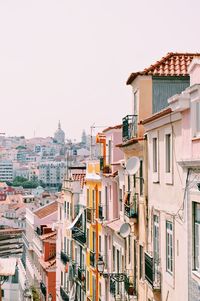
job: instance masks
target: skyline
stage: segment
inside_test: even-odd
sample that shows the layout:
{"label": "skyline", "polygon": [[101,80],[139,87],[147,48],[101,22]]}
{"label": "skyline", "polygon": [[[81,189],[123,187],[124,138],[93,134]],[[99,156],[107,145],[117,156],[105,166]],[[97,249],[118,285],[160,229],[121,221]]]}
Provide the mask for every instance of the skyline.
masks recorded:
{"label": "skyline", "polygon": [[131,72],[140,70],[154,63],[169,52],[199,52],[200,44],[196,37],[196,30],[198,26],[198,13],[200,5],[197,0],[189,1],[175,1],[170,0],[164,8],[165,12],[163,16],[163,4],[157,0],[152,2],[144,1],[137,3],[130,0],[123,2],[111,0],[98,2],[90,0],[84,1],[42,1],[12,0],[0,2],[0,36],[1,40],[0,59],[0,99],[3,106],[3,112],[0,123],[0,132],[6,132],[6,136],[23,135],[28,138],[35,136],[52,136],[60,119],[67,138],[80,139],[83,128],[89,134],[90,126],[94,124],[107,126],[119,124],[124,116],[131,113],[131,88],[126,85],[126,81]]}

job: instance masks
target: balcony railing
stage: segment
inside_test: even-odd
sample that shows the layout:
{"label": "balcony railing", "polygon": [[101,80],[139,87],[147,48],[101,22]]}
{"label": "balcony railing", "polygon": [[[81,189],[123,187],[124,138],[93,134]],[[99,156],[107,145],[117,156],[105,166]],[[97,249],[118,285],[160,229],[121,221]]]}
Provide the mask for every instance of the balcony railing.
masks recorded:
{"label": "balcony railing", "polygon": [[110,279],[110,292],[114,297],[116,293],[116,289],[115,282],[111,277]]}
{"label": "balcony railing", "polygon": [[60,295],[63,301],[69,301],[69,295],[67,291],[65,291],[67,290],[62,287],[60,287]]}
{"label": "balcony railing", "polygon": [[134,285],[130,280],[130,277],[126,276],[124,283],[125,286],[125,290],[127,294],[132,296],[136,296],[136,289]]}
{"label": "balcony railing", "polygon": [[160,290],[161,288],[161,277],[158,260],[154,260],[153,256],[152,258],[148,253],[145,253],[145,278],[152,287],[153,290]]}
{"label": "balcony railing", "polygon": [[95,253],[92,251],[90,251],[90,265],[93,267],[95,267]]}
{"label": "balcony railing", "polygon": [[42,282],[40,282],[40,288],[42,293],[46,298],[46,287],[44,283]]}
{"label": "balcony railing", "polygon": [[122,120],[122,140],[125,141],[129,140],[137,136],[137,115],[126,115]]}
{"label": "balcony railing", "polygon": [[64,264],[65,264],[70,261],[70,257],[65,253],[67,252],[61,251],[61,259]]}
{"label": "balcony railing", "polygon": [[72,238],[82,244],[85,244],[86,242],[86,236],[85,232],[78,228],[74,227],[72,230]]}
{"label": "balcony railing", "polygon": [[136,192],[133,197],[132,196],[133,201],[131,201],[131,197],[129,193],[127,200],[124,205],[124,212],[127,217],[137,219],[138,217],[138,195]]}

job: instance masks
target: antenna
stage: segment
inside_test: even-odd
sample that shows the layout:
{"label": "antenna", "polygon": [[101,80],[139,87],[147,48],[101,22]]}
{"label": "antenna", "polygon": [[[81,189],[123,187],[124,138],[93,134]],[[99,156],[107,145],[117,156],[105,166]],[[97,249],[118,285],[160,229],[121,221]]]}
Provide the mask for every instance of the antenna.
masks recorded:
{"label": "antenna", "polygon": [[129,235],[131,230],[130,225],[129,223],[124,223],[120,228],[120,232],[119,230],[120,235],[124,238],[128,237],[128,235]]}
{"label": "antenna", "polygon": [[132,175],[136,174],[140,166],[140,161],[138,157],[132,156],[134,157],[129,158],[127,161],[126,165],[126,169],[129,175]]}

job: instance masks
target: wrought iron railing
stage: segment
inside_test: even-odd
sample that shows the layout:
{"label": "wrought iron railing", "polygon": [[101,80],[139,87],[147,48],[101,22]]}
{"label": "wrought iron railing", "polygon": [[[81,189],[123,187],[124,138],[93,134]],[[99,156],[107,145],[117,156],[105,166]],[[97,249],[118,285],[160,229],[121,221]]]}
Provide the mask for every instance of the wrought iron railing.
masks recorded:
{"label": "wrought iron railing", "polygon": [[64,289],[61,285],[60,290],[60,295],[63,301],[69,301],[69,294],[66,289]]}
{"label": "wrought iron railing", "polygon": [[116,293],[116,287],[115,282],[111,277],[110,279],[110,292],[114,297]]}
{"label": "wrought iron railing", "polygon": [[126,216],[130,218],[134,218],[137,219],[138,217],[138,195],[139,194],[135,193],[132,199],[134,200],[131,203],[131,197],[129,193],[127,201],[124,205],[124,212]]}
{"label": "wrought iron railing", "polygon": [[75,227],[72,229],[72,238],[82,244],[85,244],[86,242],[86,233],[80,229]]}
{"label": "wrought iron railing", "polygon": [[70,258],[65,251],[61,251],[61,259],[64,264],[65,264],[70,261]]}
{"label": "wrought iron railing", "polygon": [[132,138],[137,136],[137,115],[126,115],[122,120],[122,140],[125,141],[130,140]]}

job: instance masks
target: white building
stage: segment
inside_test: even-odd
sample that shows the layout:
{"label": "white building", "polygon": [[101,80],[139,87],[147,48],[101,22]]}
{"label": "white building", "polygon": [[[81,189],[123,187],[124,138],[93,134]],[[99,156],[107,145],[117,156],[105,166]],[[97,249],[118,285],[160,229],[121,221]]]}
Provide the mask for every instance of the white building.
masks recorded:
{"label": "white building", "polygon": [[10,161],[0,161],[0,181],[12,181],[13,179],[13,163]]}
{"label": "white building", "polygon": [[49,189],[56,190],[59,188],[62,183],[64,179],[64,176],[66,172],[66,163],[64,162],[44,162],[46,163],[41,163],[39,166],[39,180],[41,180]]}

